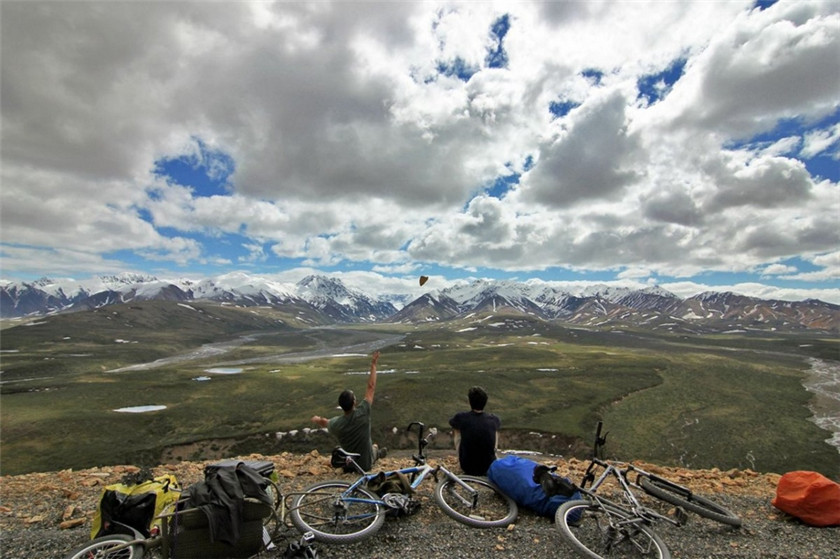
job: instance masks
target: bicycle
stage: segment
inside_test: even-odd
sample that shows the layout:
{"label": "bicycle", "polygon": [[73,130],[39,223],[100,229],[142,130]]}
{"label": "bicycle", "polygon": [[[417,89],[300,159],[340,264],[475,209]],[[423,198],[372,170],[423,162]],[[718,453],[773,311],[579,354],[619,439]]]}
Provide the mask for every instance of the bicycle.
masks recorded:
{"label": "bicycle", "polygon": [[[96,538],[70,553],[66,559],[141,559],[149,553],[164,559],[244,559],[265,556],[264,551],[273,553],[280,551],[275,543],[281,530],[288,527],[284,500],[275,479],[274,465],[268,461],[241,462],[258,472],[266,481],[265,490],[272,505],[256,498],[244,497],[242,505],[239,539],[232,545],[212,540],[206,514],[200,508],[183,508],[185,501],[179,500],[155,517],[155,525],[146,536],[134,527],[116,521],[112,522],[116,532]],[[317,552],[313,545],[314,539],[312,533],[304,533],[299,540],[290,543],[288,551],[295,553],[294,557],[317,559]],[[222,461],[209,467],[220,467],[229,465],[235,461]]]}
{"label": "bicycle", "polygon": [[[594,559],[625,557],[655,557],[659,559],[670,559],[670,552],[661,538],[650,526],[661,521],[676,526],[686,524],[688,510],[710,519],[735,527],[741,526],[741,519],[730,511],[680,485],[627,463],[611,463],[600,458],[607,435],[601,436],[602,422],[598,422],[592,459],[579,486],[553,475],[557,467],[537,466],[534,471],[534,481],[540,484],[547,494],[566,494],[578,490],[584,498],[565,502],[556,512],[555,521],[561,532],[581,555]],[[632,489],[642,489],[645,493],[677,506],[674,519],[643,505],[633,493]],[[622,504],[598,494],[598,490],[609,477],[617,480],[623,500]],[[603,470],[597,478],[595,472],[599,469]],[[635,473],[635,480],[630,477]]]}
{"label": "bicycle", "polygon": [[[291,520],[299,531],[313,533],[316,541],[343,544],[356,542],[374,535],[383,525],[386,515],[411,513],[419,504],[413,497],[415,490],[431,475],[437,483],[434,492],[435,501],[445,514],[457,521],[472,527],[482,528],[501,527],[511,524],[518,515],[517,504],[486,478],[471,476],[458,476],[440,465],[433,467],[428,464],[424,451],[435,431],[431,428],[424,438],[425,424],[413,421],[407,428],[408,433],[416,426],[418,431],[418,453],[413,455],[414,466],[388,472],[370,473],[364,471],[356,462],[357,454],[349,453],[340,448],[333,451],[333,467],[348,467],[362,475],[355,481],[332,480],[314,484],[295,496],[290,507]],[[386,493],[380,497],[368,488],[369,481],[384,477],[405,477],[408,482],[407,493],[397,492]]]}

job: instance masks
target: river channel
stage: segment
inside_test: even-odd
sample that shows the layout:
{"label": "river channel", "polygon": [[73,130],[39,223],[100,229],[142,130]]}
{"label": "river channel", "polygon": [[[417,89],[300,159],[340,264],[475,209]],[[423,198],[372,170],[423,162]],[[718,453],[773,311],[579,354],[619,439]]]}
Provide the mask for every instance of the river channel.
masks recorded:
{"label": "river channel", "polygon": [[823,429],[833,434],[826,442],[840,450],[840,362],[834,361],[825,361],[817,359],[810,359],[811,370],[803,384],[806,389],[814,394],[814,398],[809,407],[813,414],[811,420]]}
{"label": "river channel", "polygon": [[[267,355],[247,359],[216,363],[215,367],[226,367],[240,365],[263,363],[295,363],[328,357],[336,354],[357,353],[366,354],[401,341],[405,335],[395,335],[383,336],[377,333],[371,333],[370,339],[345,345],[332,345],[328,347],[320,342],[317,349],[295,352],[290,352]],[[244,344],[254,341],[261,336],[267,336],[272,334],[252,334],[222,342],[205,344],[196,349],[180,354],[145,363],[136,364],[106,371],[112,373],[153,369],[166,366],[214,357],[220,357]],[[352,333],[352,337],[358,339],[360,331],[354,330],[347,333]],[[340,333],[341,329],[329,328],[331,334]]]}

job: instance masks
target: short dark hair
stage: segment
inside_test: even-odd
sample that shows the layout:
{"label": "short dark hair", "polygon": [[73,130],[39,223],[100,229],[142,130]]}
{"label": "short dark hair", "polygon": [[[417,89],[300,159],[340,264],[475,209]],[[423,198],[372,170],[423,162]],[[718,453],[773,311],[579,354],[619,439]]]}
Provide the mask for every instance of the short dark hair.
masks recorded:
{"label": "short dark hair", "polygon": [[488,400],[488,396],[484,389],[479,386],[474,386],[469,389],[468,394],[470,405],[473,410],[483,410]]}
{"label": "short dark hair", "polygon": [[344,390],[339,396],[338,401],[341,408],[346,412],[352,411],[355,401],[355,396],[352,390]]}

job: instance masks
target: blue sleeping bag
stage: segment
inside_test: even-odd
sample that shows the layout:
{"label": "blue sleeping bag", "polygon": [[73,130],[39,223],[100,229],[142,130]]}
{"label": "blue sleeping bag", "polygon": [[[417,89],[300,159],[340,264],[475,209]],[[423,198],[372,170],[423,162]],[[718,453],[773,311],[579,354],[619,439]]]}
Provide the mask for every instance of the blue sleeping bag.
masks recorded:
{"label": "blue sleeping bag", "polygon": [[533,472],[538,463],[521,457],[510,455],[494,461],[487,472],[487,477],[520,506],[530,509],[540,515],[553,518],[558,508],[567,501],[581,498],[579,491],[569,497],[558,495],[548,497],[539,484],[533,481]]}

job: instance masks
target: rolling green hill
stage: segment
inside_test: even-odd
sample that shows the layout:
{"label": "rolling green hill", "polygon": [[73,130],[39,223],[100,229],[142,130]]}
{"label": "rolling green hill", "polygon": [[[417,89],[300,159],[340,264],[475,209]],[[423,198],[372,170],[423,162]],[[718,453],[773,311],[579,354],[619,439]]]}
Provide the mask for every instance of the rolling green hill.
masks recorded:
{"label": "rolling green hill", "polygon": [[[488,409],[501,416],[504,430],[563,435],[559,439],[589,441],[595,420],[603,419],[611,433],[609,449],[618,457],[700,468],[752,468],[760,471],[817,470],[829,475],[840,475],[840,452],[823,442],[829,435],[808,420],[810,395],[801,385],[807,366],[805,357],[830,355],[838,340],[814,337],[728,335],[715,337],[663,335],[644,331],[604,331],[569,328],[518,314],[475,316],[446,323],[413,325],[312,326],[310,317],[263,308],[153,302],[52,317],[1,331],[2,387],[0,394],[0,438],[3,475],[130,462],[158,463],[170,447],[196,443],[197,450],[224,441],[240,443],[236,451],[284,449],[274,433],[312,427],[310,416],[335,414],[337,394],[345,387],[363,390],[372,349],[383,348],[373,421],[377,439],[396,441],[388,434],[416,419],[446,431],[448,417],[466,406],[466,388],[479,383],[491,393]],[[160,411],[122,414],[113,410],[134,406],[167,406]],[[166,357],[158,366],[143,366]]]}

